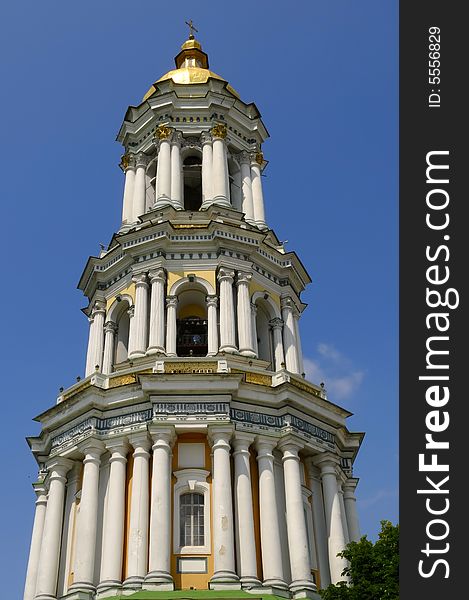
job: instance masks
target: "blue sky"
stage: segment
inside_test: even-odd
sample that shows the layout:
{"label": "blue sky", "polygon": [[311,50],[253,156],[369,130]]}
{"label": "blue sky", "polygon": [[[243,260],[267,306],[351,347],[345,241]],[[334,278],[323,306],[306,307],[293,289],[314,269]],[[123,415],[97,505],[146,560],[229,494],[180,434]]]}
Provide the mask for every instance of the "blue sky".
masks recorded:
{"label": "blue sky", "polygon": [[20,0],[3,5],[0,27],[0,71],[3,132],[1,148],[3,229],[0,241],[3,259],[2,427],[3,485],[0,497],[1,547],[4,597],[21,596],[33,516],[35,465],[24,438],[40,431],[31,419],[54,403],[60,386],[69,387],[84,370],[87,322],[80,310],[87,303],[75,287],[88,256],[98,252],[100,242],[107,243],[120,223],[123,178],[117,166],[122,150],[114,140],[128,104],[138,104],[150,85],[171,67],[186,33],[185,19],[193,18],[213,70],[229,80],[245,101],[255,101],[271,135],[263,149],[269,165],[264,181],[267,221],[290,250],[296,250],[314,281],[302,298],[309,305],[302,319],[302,338],[308,373],[316,382],[325,381],[330,399],[354,413],[348,428],[367,433],[354,470],[361,480],[357,492],[362,531],[375,540],[381,519],[398,520],[397,275],[398,159],[397,2],[369,0],[294,1],[287,4],[238,0],[228,11],[220,2],[177,2],[173,9],[154,1],[86,0],[75,2]]}

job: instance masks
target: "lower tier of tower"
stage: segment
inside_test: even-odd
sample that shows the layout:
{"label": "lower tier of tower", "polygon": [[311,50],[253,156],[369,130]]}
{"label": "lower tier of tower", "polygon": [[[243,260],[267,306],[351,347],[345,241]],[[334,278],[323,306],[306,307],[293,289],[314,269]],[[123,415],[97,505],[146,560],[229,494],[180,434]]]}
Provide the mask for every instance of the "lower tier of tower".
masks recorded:
{"label": "lower tier of tower", "polygon": [[185,590],[218,592],[217,599],[228,591],[243,591],[260,598],[264,593],[286,598],[317,597],[317,590],[341,579],[345,561],[336,556],[349,541],[360,539],[354,492],[357,483],[343,458],[348,432],[325,423],[322,429],[316,413],[337,413],[337,407],[305,390],[314,386],[286,375],[283,384],[268,375],[232,368],[223,359],[210,365],[198,361],[156,364],[154,368],[107,378],[97,375],[61,396],[59,404],[39,417],[44,427],[40,437],[28,439],[42,468],[34,486],[37,500],[24,600],[84,600],[142,593],[141,598],[153,598],[149,594]]}

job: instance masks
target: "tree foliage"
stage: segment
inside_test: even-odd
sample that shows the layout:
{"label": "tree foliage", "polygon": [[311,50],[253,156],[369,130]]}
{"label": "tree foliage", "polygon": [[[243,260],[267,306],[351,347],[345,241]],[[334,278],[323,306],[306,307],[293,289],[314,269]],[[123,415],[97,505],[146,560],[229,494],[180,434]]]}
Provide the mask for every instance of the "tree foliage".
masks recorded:
{"label": "tree foliage", "polygon": [[359,542],[351,542],[339,555],[348,560],[348,565],[342,573],[342,577],[348,577],[349,582],[341,581],[335,585],[331,584],[325,589],[320,591],[321,597],[325,600],[398,600],[399,596],[399,525],[394,526],[391,522],[383,520],[381,524],[381,529],[378,540],[374,544],[364,535]]}

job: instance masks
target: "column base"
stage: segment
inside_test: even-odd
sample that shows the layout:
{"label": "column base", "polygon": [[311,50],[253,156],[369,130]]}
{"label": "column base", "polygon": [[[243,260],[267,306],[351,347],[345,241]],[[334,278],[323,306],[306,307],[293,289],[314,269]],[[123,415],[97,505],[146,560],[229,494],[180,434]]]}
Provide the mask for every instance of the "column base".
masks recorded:
{"label": "column base", "polygon": [[142,589],[146,590],[161,591],[174,591],[174,584],[172,576],[169,572],[161,571],[152,571],[146,576],[142,585]]}
{"label": "column base", "polygon": [[105,598],[111,596],[115,596],[121,593],[122,587],[122,583],[117,580],[106,580],[99,583],[96,589],[96,598]]}
{"label": "column base", "polygon": [[144,581],[144,578],[140,576],[133,576],[128,578],[123,582],[122,587],[122,595],[128,595],[134,593],[134,592],[142,589],[142,585]]}
{"label": "column base", "polygon": [[61,600],[94,600],[95,596],[94,592],[90,591],[80,590],[70,590],[65,596],[61,596]]}
{"label": "column base", "polygon": [[222,196],[217,196],[217,197],[204,201],[201,206],[200,210],[206,210],[212,206],[214,205],[227,208],[232,208],[231,204],[227,198]]}
{"label": "column base", "polygon": [[320,600],[321,596],[316,591],[309,589],[304,589],[300,590],[297,590],[295,593],[292,589],[292,596],[295,600],[297,599],[301,599],[306,598],[312,600]]}
{"label": "column base", "polygon": [[218,590],[241,590],[241,584],[239,579],[235,572],[231,571],[219,571],[214,574],[209,582],[209,589]]}
{"label": "column base", "polygon": [[[72,584],[69,589],[69,593],[74,592],[83,592],[89,594],[93,594],[96,592],[96,588],[92,583],[88,582],[83,582],[77,581]],[[89,596],[85,596],[86,598]]]}
{"label": "column base", "polygon": [[165,355],[166,355],[164,347],[160,347],[154,346],[153,347],[149,347],[146,352],[146,356],[158,354]]}
{"label": "column base", "polygon": [[137,350],[131,352],[128,357],[129,359],[130,360],[138,358],[145,357],[146,355],[145,351],[139,350],[141,351]]}
{"label": "column base", "polygon": [[239,353],[237,348],[233,346],[227,345],[220,347],[219,352],[225,352],[231,354],[237,354]]}
{"label": "column base", "polygon": [[255,352],[251,349],[240,349],[239,352],[242,355],[249,358],[256,358],[256,356]]}
{"label": "column base", "polygon": [[294,598],[304,598],[309,597],[314,598],[315,596],[310,594],[316,594],[316,597],[318,597],[317,593],[317,588],[315,584],[310,580],[305,579],[303,580],[295,580],[289,584],[289,588]]}
{"label": "column base", "polygon": [[250,591],[255,590],[259,593],[263,592],[262,584],[256,577],[252,576],[246,576],[240,578],[241,586],[243,590]]}
{"label": "column base", "polygon": [[[264,582],[261,589],[263,594],[267,593],[273,595],[280,596],[278,597],[286,598],[290,599],[291,595],[287,584],[283,582],[276,580],[274,580],[279,582],[276,584],[269,583],[268,581]],[[248,592],[251,593],[251,591]]]}

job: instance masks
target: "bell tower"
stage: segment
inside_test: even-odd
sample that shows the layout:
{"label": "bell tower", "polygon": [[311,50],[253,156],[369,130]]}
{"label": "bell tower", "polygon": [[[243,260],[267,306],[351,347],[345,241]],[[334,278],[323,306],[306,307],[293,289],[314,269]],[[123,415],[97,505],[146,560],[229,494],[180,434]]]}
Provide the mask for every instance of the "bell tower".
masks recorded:
{"label": "bell tower", "polygon": [[84,310],[90,326],[84,378],[61,392],[54,405],[37,417],[43,431],[27,440],[40,468],[34,488],[37,497],[24,600],[88,600],[134,594],[141,590],[165,592],[170,599],[173,590],[205,590],[220,599],[224,590],[238,590],[239,597],[269,593],[286,598],[318,598],[317,589],[340,580],[345,563],[337,555],[349,541],[360,538],[354,491],[358,482],[351,469],[364,435],[348,431],[345,420],[352,414],[330,401],[323,387],[304,378],[299,321],[305,307],[300,295],[311,280],[295,252],[286,251],[266,220],[262,175],[268,164],[262,151],[268,134],[255,103],[245,103],[225,79],[214,73],[190,22],[190,34],[175,59],[175,67],[153,83],[139,104],[128,108],[117,137],[124,150],[120,165],[124,178],[121,226],[98,256],[89,258],[78,285],[89,302]]}

